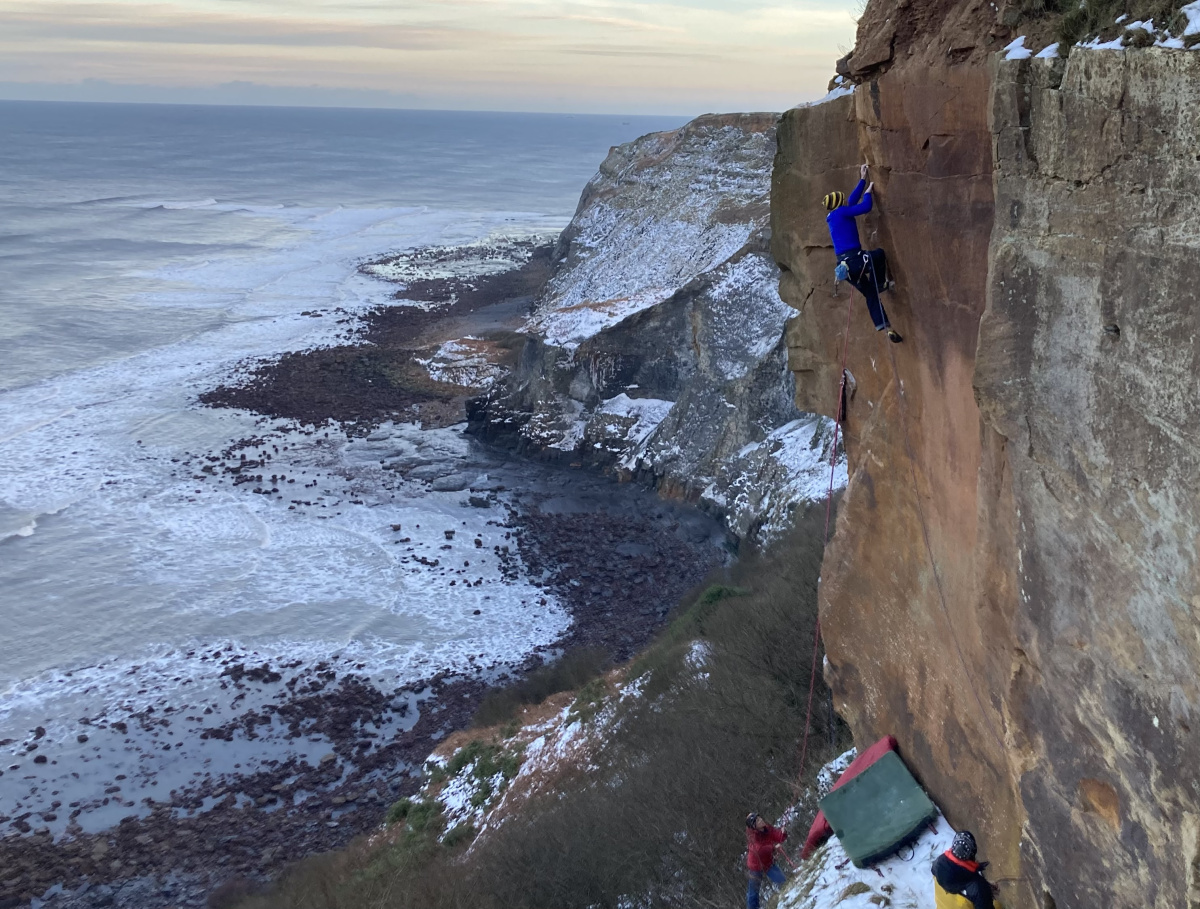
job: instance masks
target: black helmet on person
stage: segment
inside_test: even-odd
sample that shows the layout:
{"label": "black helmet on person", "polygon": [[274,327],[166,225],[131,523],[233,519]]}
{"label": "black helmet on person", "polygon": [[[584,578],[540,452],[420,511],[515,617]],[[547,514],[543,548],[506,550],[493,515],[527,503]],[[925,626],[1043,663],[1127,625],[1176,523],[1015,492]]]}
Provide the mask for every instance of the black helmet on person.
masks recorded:
{"label": "black helmet on person", "polygon": [[750,812],[746,818],[746,828],[755,828],[759,817],[756,812]]}
{"label": "black helmet on person", "polygon": [[957,832],[952,843],[950,851],[953,856],[963,861],[973,861],[977,853],[977,846],[975,838],[971,832],[966,830]]}

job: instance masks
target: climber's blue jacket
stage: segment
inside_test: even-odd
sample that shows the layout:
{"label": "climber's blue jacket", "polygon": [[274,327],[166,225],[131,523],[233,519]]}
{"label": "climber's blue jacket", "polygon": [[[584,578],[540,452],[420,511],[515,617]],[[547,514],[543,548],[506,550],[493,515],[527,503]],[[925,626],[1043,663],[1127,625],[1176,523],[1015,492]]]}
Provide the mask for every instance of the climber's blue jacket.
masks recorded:
{"label": "climber's blue jacket", "polygon": [[841,255],[861,248],[857,226],[855,218],[870,211],[872,207],[872,195],[869,193],[864,196],[865,180],[860,180],[848,199],[847,204],[833,210],[826,216],[834,247],[835,255]]}

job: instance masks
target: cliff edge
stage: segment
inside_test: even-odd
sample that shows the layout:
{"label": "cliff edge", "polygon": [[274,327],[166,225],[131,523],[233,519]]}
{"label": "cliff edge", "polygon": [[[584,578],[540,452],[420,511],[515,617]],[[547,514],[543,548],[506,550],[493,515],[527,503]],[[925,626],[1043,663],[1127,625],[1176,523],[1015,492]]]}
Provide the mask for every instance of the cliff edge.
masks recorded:
{"label": "cliff edge", "polygon": [[471,431],[492,442],[649,482],[667,495],[697,502],[719,516],[737,539],[766,544],[790,525],[793,511],[825,496],[834,428],[829,420],[796,410],[784,336],[785,322],[795,314],[778,295],[778,271],[769,251],[769,202],[777,113],[705,115],[675,131],[652,134],[613,149],[583,193],[577,212],[557,243],[550,280],[523,329],[526,338],[515,369],[468,406]]}
{"label": "cliff edge", "polygon": [[[883,300],[906,342],[893,346],[873,331],[860,296],[851,303],[847,368],[853,379],[845,427],[850,480],[822,573],[821,610],[830,684],[860,743],[889,732],[954,825],[976,830],[1008,907],[1200,907],[1200,633],[1199,503],[1200,309],[1197,299],[1200,55],[1165,49],[1074,49],[1068,59],[1005,59],[994,51],[1011,36],[1001,12],[966,3],[931,5],[871,2],[861,24],[858,47],[841,66],[854,92],[787,113],[780,125],[772,195],[773,253],[782,270],[781,297],[800,312],[787,331],[800,409],[835,415],[849,300],[832,294],[834,261],[819,200],[825,192],[852,187],[858,163],[869,160],[878,191],[876,211],[860,220],[864,244],[887,249],[899,287]],[[929,25],[923,38],[913,37],[913,21]]]}

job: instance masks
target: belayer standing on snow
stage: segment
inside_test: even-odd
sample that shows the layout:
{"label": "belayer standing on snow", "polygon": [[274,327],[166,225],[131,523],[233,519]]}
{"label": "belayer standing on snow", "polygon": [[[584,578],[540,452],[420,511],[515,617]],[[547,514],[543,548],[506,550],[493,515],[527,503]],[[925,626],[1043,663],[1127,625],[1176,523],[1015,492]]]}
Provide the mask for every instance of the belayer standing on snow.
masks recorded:
{"label": "belayer standing on snow", "polygon": [[935,880],[935,901],[937,909],[954,909],[965,900],[975,909],[991,909],[1000,905],[994,901],[994,889],[982,874],[988,863],[975,862],[977,850],[975,838],[970,831],[960,831],[955,835],[950,849],[933,861],[931,870]]}
{"label": "belayer standing on snow", "polygon": [[764,877],[778,886],[784,883],[785,876],[782,870],[774,864],[775,849],[786,839],[786,831],[773,827],[757,814],[752,812],[746,817],[747,837],[747,867],[748,871],[747,902],[747,909],[759,909],[759,896]]}
{"label": "belayer standing on snow", "polygon": [[865,297],[870,315],[877,331],[887,331],[888,339],[899,344],[903,339],[891,326],[879,297],[880,292],[890,289],[895,284],[890,279],[885,252],[881,249],[866,251],[862,249],[855,217],[871,211],[873,183],[867,184],[868,164],[863,164],[860,169],[860,180],[848,199],[843,192],[831,192],[824,197],[824,206],[829,213],[826,217],[838,262],[837,275],[839,280],[847,280]]}

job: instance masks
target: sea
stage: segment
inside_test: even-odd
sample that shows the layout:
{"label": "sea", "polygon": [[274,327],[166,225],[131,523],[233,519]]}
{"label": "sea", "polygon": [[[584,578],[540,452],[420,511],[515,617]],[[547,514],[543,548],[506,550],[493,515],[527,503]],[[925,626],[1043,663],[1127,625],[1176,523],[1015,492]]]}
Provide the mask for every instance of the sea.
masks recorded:
{"label": "sea", "polygon": [[[610,146],[683,123],[680,118],[146,105],[0,102],[0,817],[45,809],[46,800],[87,799],[121,767],[163,792],[234,759],[253,767],[253,744],[235,753],[199,740],[154,758],[116,739],[102,746],[79,730],[114,711],[141,712],[187,688],[189,700],[221,710],[221,669],[196,654],[240,652],[267,661],[348,659],[392,683],[485,664],[512,663],[563,634],[570,617],[520,572],[505,574],[488,556],[503,530],[450,494],[382,495],[351,468],[368,460],[337,427],[305,432],[248,413],[201,407],[196,397],[262,357],[337,342],[353,332],[356,316],[390,298],[396,287],[359,270],[368,258],[428,246],[471,244],[503,237],[549,236],[564,227]],[[289,510],[285,498],[197,480],[194,462],[256,435],[283,449],[271,468],[303,476],[319,506]],[[447,548],[441,529],[452,521],[484,584],[450,586],[397,557],[396,526],[417,544]],[[456,457],[470,444],[458,430],[432,430],[406,442]],[[88,831],[114,824],[134,802],[116,798],[77,820]],[[46,825],[58,836],[66,816]]]}

